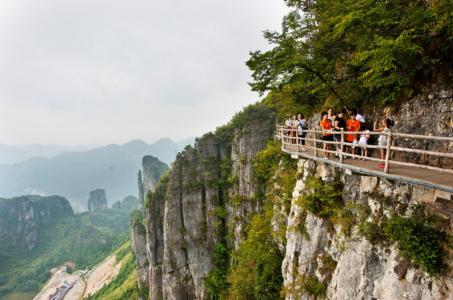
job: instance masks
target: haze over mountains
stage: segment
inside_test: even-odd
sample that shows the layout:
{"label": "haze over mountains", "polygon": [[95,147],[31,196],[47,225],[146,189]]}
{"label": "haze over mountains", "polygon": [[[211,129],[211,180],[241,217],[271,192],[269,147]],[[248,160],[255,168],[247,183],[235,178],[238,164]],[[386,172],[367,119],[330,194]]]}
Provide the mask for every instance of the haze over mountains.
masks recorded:
{"label": "haze over mountains", "polygon": [[76,210],[81,210],[85,208],[89,191],[98,188],[106,189],[109,204],[122,199],[126,196],[138,194],[137,181],[137,171],[141,168],[140,164],[144,155],[153,155],[163,162],[161,166],[155,167],[166,167],[163,163],[170,165],[177,153],[187,145],[193,143],[193,138],[177,142],[167,138],[163,138],[152,144],[148,144],[141,140],[134,140],[122,145],[109,145],[85,151],[64,152],[49,158],[41,157],[35,157],[21,163],[11,164],[0,164],[0,197],[10,197],[27,194],[54,195],[61,195],[67,197]]}
{"label": "haze over mountains", "polygon": [[47,145],[36,144],[21,146],[8,145],[4,144],[0,144],[0,164],[7,164],[20,163],[25,161],[34,157],[44,157],[49,158],[63,152],[84,151],[90,150],[100,146],[78,145],[67,146],[55,145],[51,144]]}

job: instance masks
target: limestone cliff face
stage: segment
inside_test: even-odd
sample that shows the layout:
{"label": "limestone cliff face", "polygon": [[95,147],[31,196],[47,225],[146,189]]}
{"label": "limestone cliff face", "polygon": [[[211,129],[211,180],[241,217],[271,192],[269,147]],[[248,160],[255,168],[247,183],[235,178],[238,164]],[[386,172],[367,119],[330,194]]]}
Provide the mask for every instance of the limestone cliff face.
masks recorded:
{"label": "limestone cliff face", "polygon": [[[272,135],[274,128],[274,123],[270,122],[263,122],[257,120],[248,124],[247,127],[241,130],[236,130],[233,140],[231,154],[232,166],[230,178],[232,185],[229,190],[230,201],[227,206],[228,209],[229,229],[233,237],[233,245],[236,249],[244,237],[246,227],[251,216],[261,211],[261,202],[256,200],[257,185],[254,183],[252,162],[256,154],[262,150]],[[253,201],[240,201],[244,199],[250,199]],[[240,205],[235,205],[237,201]]]}
{"label": "limestone cliff face", "polygon": [[100,209],[107,208],[108,206],[107,201],[106,194],[104,189],[95,189],[97,190],[90,191],[87,205],[88,207],[88,211],[91,212]]}
{"label": "limestone cliff face", "polygon": [[[327,182],[332,180],[335,173],[340,174],[343,187],[341,193],[346,206],[351,207],[368,207],[371,212],[367,220],[377,219],[383,215],[387,216],[404,211],[408,214],[407,208],[420,204],[424,204],[429,212],[446,220],[450,231],[453,227],[453,205],[450,199],[444,199],[443,193],[419,186],[388,181],[377,177],[365,176],[358,174],[346,175],[343,170],[334,168],[308,160],[301,159],[298,163],[298,180],[294,189],[290,212],[283,217],[287,220],[285,255],[282,265],[282,272],[287,299],[314,299],[302,287],[304,278],[312,276],[321,282],[327,282],[327,299],[452,299],[453,277],[451,269],[452,261],[447,258],[450,269],[441,277],[433,278],[411,265],[399,255],[395,245],[373,244],[360,234],[358,226],[354,226],[349,236],[343,234],[339,226],[332,227],[331,223],[308,212],[300,206],[300,195],[313,193],[307,186],[307,179],[313,175]],[[375,120],[386,116],[391,118],[396,122],[391,131],[424,135],[452,136],[453,132],[452,114],[453,100],[453,90],[434,86],[397,108],[376,109],[371,113],[366,116]],[[402,138],[395,140],[395,145],[448,152],[453,147],[452,143],[412,140]],[[426,156],[396,153],[393,157],[405,161],[425,163],[446,168],[453,165],[451,159],[428,159]],[[317,116],[309,121],[314,128],[319,120]],[[330,267],[326,266],[326,257],[333,259]],[[276,209],[275,215],[281,214],[281,210]]]}
{"label": "limestone cliff face", "polygon": [[141,205],[142,207],[144,204],[144,197],[145,197],[144,193],[144,189],[142,176],[142,172],[140,169],[137,174],[137,182],[139,194],[139,202]]}
{"label": "limestone cliff face", "polygon": [[[178,154],[171,170],[146,197],[146,249],[149,268],[140,272],[141,285],[145,276],[149,278],[150,299],[209,299],[204,280],[216,264],[214,254],[218,244],[226,245],[230,254],[240,247],[242,241],[246,238],[249,222],[253,215],[261,213],[268,196],[273,198],[273,208],[272,227],[275,232],[275,243],[284,257],[281,263],[282,287],[286,299],[316,299],[305,287],[307,277],[323,284],[327,299],[451,299],[453,285],[451,272],[436,278],[430,277],[401,256],[394,243],[372,243],[359,232],[358,220],[361,216],[361,209],[366,208],[368,221],[397,212],[402,215],[409,214],[409,207],[422,202],[431,213],[439,216],[451,224],[453,209],[450,199],[443,199],[441,193],[418,186],[394,182],[358,174],[346,175],[342,169],[337,169],[308,160],[299,159],[297,175],[287,170],[284,164],[280,163],[275,174],[269,174],[271,186],[264,187],[254,182],[253,160],[271,138],[274,126],[273,114],[261,105],[244,120],[232,123],[198,139],[194,147],[190,147]],[[313,193],[306,183],[311,178],[321,178],[322,182],[340,181],[342,203],[352,212],[353,220],[347,216],[336,223],[311,213],[300,205],[301,196]],[[438,95],[451,95],[446,92],[437,92],[431,102],[424,99],[413,99],[417,109],[433,113],[435,107],[442,107],[437,119],[441,122],[432,134],[449,135],[453,128],[447,107],[452,104],[453,98],[443,99]],[[404,104],[398,112],[387,111],[396,120],[394,131],[411,132],[402,127],[405,122],[411,126],[424,127],[415,124],[433,121],[430,115],[424,116],[415,112],[409,104]],[[289,174],[293,177],[290,188],[279,180]],[[309,123],[316,124],[316,118],[312,118]],[[343,226],[349,226],[350,230],[346,233]],[[373,117],[384,114],[383,109]],[[136,251],[142,259],[144,252]],[[138,262],[142,269],[147,264]],[[294,188],[292,197],[287,193]],[[426,145],[428,150],[434,145]],[[453,145],[443,145],[447,149]]]}
{"label": "limestone cliff face", "polygon": [[[285,257],[282,266],[282,271],[286,293],[286,299],[313,299],[301,287],[302,278],[312,276],[327,283],[327,299],[452,299],[453,278],[451,273],[441,278],[431,278],[418,269],[410,266],[400,257],[394,245],[387,246],[375,245],[359,234],[358,228],[354,226],[350,236],[343,235],[339,226],[332,227],[331,223],[308,212],[299,206],[298,199],[302,194],[311,193],[306,187],[308,177],[315,176],[325,181],[332,180],[334,173],[341,173],[341,181],[344,185],[341,193],[347,207],[367,207],[371,208],[370,220],[380,214],[389,215],[394,212],[422,202],[434,213],[443,215],[450,219],[453,215],[444,215],[448,211],[452,212],[453,206],[450,201],[440,198],[436,192],[422,187],[386,181],[377,177],[363,176],[358,174],[346,175],[341,170],[315,163],[314,161],[301,159],[298,164],[300,177],[293,192],[293,198],[287,224]],[[326,268],[324,257],[330,257],[335,262],[333,268]],[[303,232],[295,228],[304,228]]]}
{"label": "limestone cliff face", "polygon": [[50,224],[54,221],[59,218],[70,216],[74,214],[69,202],[65,198],[57,196],[44,197],[36,196],[23,196],[10,199],[0,199],[0,239],[3,247],[13,247],[28,250],[33,250],[39,238],[39,226],[46,224]]}
{"label": "limestone cliff face", "polygon": [[135,253],[136,258],[137,274],[137,279],[138,285],[140,289],[149,288],[149,262],[147,257],[146,244],[146,230],[145,226],[141,223],[141,217],[138,212],[132,219],[131,226],[131,237],[132,247]]}
{"label": "limestone cliff face", "polygon": [[[138,211],[133,215],[131,227],[132,245],[134,251],[136,255],[137,279],[139,288],[144,289],[150,289],[150,294],[154,295],[155,299],[162,299],[162,276],[163,240],[163,234],[164,194],[166,190],[166,184],[162,178],[156,188],[156,184],[161,176],[168,170],[168,166],[152,156],[144,156],[142,160],[142,170],[138,171],[137,178],[140,206],[148,206],[143,210]],[[145,196],[148,200],[145,203]],[[146,218],[146,222],[142,221]]]}
{"label": "limestone cliff face", "polygon": [[158,181],[160,177],[169,167],[154,156],[147,155],[142,158],[142,169],[143,169],[142,173],[143,180],[139,179],[141,187],[139,187],[139,192],[141,188],[144,197],[147,195],[148,191],[152,190]]}
{"label": "limestone cliff face", "polygon": [[[146,203],[147,213],[147,240],[148,258],[150,265],[149,273],[150,299],[204,299],[208,298],[204,285],[204,280],[213,266],[213,257],[216,244],[225,241],[227,232],[238,232],[235,240],[240,241],[243,229],[250,214],[259,211],[259,204],[232,207],[227,204],[231,195],[252,196],[255,188],[252,182],[252,158],[272,137],[274,121],[272,112],[264,106],[259,106],[251,113],[252,117],[216,130],[216,134],[210,133],[198,139],[194,147],[190,147],[178,154],[168,175],[157,186],[154,192],[148,194]],[[144,184],[146,181],[146,172],[144,171]],[[242,222],[235,223],[238,219]]]}

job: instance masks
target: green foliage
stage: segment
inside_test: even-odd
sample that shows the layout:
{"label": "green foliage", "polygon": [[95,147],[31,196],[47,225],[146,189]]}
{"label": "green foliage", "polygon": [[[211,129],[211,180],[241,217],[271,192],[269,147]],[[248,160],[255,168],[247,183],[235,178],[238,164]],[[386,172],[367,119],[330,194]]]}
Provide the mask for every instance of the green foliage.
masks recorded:
{"label": "green foliage", "polygon": [[431,216],[427,216],[422,209],[416,209],[411,217],[405,217],[395,216],[384,222],[383,229],[386,235],[391,240],[397,242],[399,254],[410,259],[423,270],[432,275],[436,275],[440,273],[444,270],[444,266],[442,260],[445,254],[443,247],[447,240],[447,235],[438,228],[439,224],[437,219]]}
{"label": "green foliage", "polygon": [[228,214],[227,210],[223,207],[217,207],[215,210],[215,216],[220,219],[226,219],[228,215]]}
{"label": "green foliage", "polygon": [[145,199],[145,206],[148,210],[149,209],[153,206],[152,204],[157,202],[161,202],[165,201],[165,197],[169,180],[169,174],[167,171],[167,173],[163,175],[157,183],[154,189],[154,191],[148,191],[148,192]]}
{"label": "green foliage", "polygon": [[416,265],[429,274],[435,276],[441,274],[445,269],[443,259],[446,255],[445,248],[448,247],[448,241],[449,237],[442,228],[442,224],[437,217],[426,214],[422,206],[412,208],[412,215],[406,217],[394,215],[390,218],[383,218],[380,223],[378,221],[368,222],[364,222],[359,225],[359,233],[369,240],[372,244],[395,242],[399,251],[399,255],[408,258]]}
{"label": "green foliage", "polygon": [[281,150],[281,142],[271,141],[266,146],[266,147],[262,150],[253,158],[252,162],[254,173],[254,180],[258,183],[265,184],[275,172],[281,159],[284,154]]}
{"label": "green foliage", "polygon": [[243,203],[248,200],[247,197],[240,195],[236,194],[232,194],[229,199],[229,204],[234,207],[238,207],[241,203]]}
{"label": "green foliage", "polygon": [[0,252],[1,261],[0,272],[5,280],[4,284],[0,287],[5,295],[14,292],[27,292],[36,293],[50,276],[50,269],[69,261],[74,262],[77,269],[89,268],[97,264],[108,254],[115,249],[127,238],[129,226],[129,213],[122,210],[106,209],[88,213],[84,213],[70,217],[61,218],[39,227],[37,246],[30,252],[19,249],[5,253]]}
{"label": "green foliage", "polygon": [[317,296],[321,296],[322,297],[326,295],[327,289],[327,284],[323,283],[318,280],[316,276],[307,276],[304,281],[303,286],[304,290],[311,295]]}
{"label": "green foliage", "polygon": [[346,207],[342,197],[343,186],[337,175],[334,180],[330,182],[325,182],[319,177],[312,176],[306,179],[306,188],[308,192],[299,198],[297,204],[306,209],[314,215],[328,220],[334,224],[339,225],[343,234],[349,235],[353,226],[356,222],[355,217],[352,211]]}
{"label": "green foliage", "polygon": [[360,224],[359,225],[359,234],[360,234],[366,238],[370,243],[374,245],[379,243],[385,240],[386,239],[385,234],[381,226],[376,222],[364,222]]}
{"label": "green foliage", "polygon": [[297,160],[292,159],[280,150],[281,144],[278,142],[270,141],[264,149],[257,153],[252,162],[254,172],[253,179],[257,186],[256,198],[263,200],[265,205],[274,205],[272,204],[282,205],[289,209],[290,203],[292,198],[292,194],[297,178]]}
{"label": "green foliage", "polygon": [[211,269],[206,278],[204,283],[208,294],[211,299],[225,299],[227,294],[226,295],[229,285],[227,281],[227,276],[229,268],[228,266],[229,260],[229,251],[223,243],[217,243],[215,247],[213,260],[215,267]]}
{"label": "green foliage", "polygon": [[322,266],[319,271],[322,274],[326,277],[326,281],[330,281],[331,279],[331,277],[335,269],[336,269],[337,263],[330,255],[326,254],[327,255],[322,255],[321,258]]}
{"label": "green foliage", "polygon": [[299,204],[315,215],[322,218],[330,218],[336,215],[337,211],[342,208],[344,204],[342,198],[342,184],[337,180],[330,182],[325,182],[319,177],[312,176],[312,177],[307,178],[306,185],[306,189],[312,191],[301,196],[298,203]]}
{"label": "green foliage", "polygon": [[304,294],[308,293],[310,295],[314,296],[315,299],[320,298],[324,298],[326,294],[327,290],[327,283],[320,282],[317,277],[313,275],[303,274],[294,274],[295,277],[291,285],[284,288],[283,292],[286,296],[290,296],[295,299],[303,298]]}
{"label": "green foliage", "polygon": [[253,73],[252,89],[260,92],[271,91],[266,102],[286,113],[285,109],[293,113],[297,110],[308,111],[314,107],[347,105],[352,106],[367,104],[384,104],[409,97],[419,88],[421,82],[428,82],[451,65],[451,54],[453,50],[453,4],[452,0],[424,1],[403,0],[399,1],[349,0],[322,0],[318,1],[298,0],[286,0],[292,10],[283,19],[281,32],[265,32],[265,38],[275,47],[265,52],[253,51],[247,64]]}
{"label": "green foliage", "polygon": [[147,299],[149,292],[147,289],[141,290],[138,287],[136,277],[136,266],[135,257],[129,243],[124,243],[116,254],[117,255],[116,260],[121,262],[121,267],[117,276],[108,284],[103,287],[97,292],[86,299],[91,300],[104,299],[119,300],[139,299],[140,298]]}
{"label": "green foliage", "polygon": [[281,273],[282,256],[273,238],[271,225],[272,211],[269,210],[259,215],[255,215],[252,219],[247,233],[247,237],[240,245],[238,250],[233,253],[233,262],[230,273],[227,280],[230,284],[229,294],[232,299],[281,299],[280,291],[283,280]]}

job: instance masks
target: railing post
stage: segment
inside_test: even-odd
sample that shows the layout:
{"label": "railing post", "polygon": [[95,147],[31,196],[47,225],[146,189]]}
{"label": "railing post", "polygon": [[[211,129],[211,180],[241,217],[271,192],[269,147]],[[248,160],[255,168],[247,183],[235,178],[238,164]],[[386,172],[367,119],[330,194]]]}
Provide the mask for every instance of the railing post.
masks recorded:
{"label": "railing post", "polygon": [[391,130],[389,128],[387,135],[386,153],[385,160],[384,173],[389,173],[389,165],[390,153],[392,138]]}
{"label": "railing post", "polygon": [[315,157],[318,157],[317,139],[318,137],[317,138],[318,131],[317,133],[318,128],[316,126],[314,133],[313,131],[313,135],[314,141],[313,140],[315,151]]}
{"label": "railing post", "polygon": [[340,150],[340,163],[343,163],[343,153],[344,137],[344,130],[345,129],[341,128],[341,135]]}

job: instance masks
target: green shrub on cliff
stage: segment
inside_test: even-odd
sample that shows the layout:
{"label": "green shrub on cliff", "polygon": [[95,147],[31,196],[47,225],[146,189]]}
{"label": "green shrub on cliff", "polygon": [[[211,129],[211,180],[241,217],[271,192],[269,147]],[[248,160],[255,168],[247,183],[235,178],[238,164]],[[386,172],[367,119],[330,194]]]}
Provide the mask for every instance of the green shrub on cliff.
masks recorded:
{"label": "green shrub on cliff", "polygon": [[283,280],[281,273],[281,264],[283,256],[273,238],[271,222],[272,214],[272,210],[266,210],[263,214],[255,215],[252,219],[247,233],[247,237],[241,244],[239,248],[233,255],[232,259],[233,263],[230,274],[228,276],[228,281],[230,284],[229,294],[232,299],[281,299],[280,293]]}
{"label": "green shrub on cliff", "polygon": [[372,222],[364,222],[359,225],[359,233],[369,240],[371,244],[385,243],[383,244],[395,243],[398,250],[398,254],[410,260],[424,271],[431,275],[436,276],[440,274],[446,269],[443,261],[447,253],[445,249],[449,247],[448,242],[449,237],[443,228],[442,223],[438,217],[425,213],[423,206],[417,206],[412,208],[412,214],[409,216],[404,216],[394,215],[389,218],[384,217],[380,220],[375,220]]}
{"label": "green shrub on cliff", "polygon": [[281,142],[271,141],[266,146],[263,150],[262,150],[254,157],[252,162],[254,174],[254,180],[259,184],[264,184],[274,175],[280,161],[283,155],[284,155],[280,148],[281,148]]}
{"label": "green shrub on cliff", "polygon": [[422,208],[416,208],[411,216],[407,217],[396,216],[384,221],[383,229],[387,237],[392,241],[396,242],[400,255],[408,258],[423,270],[432,275],[436,275],[440,273],[444,270],[443,259],[445,255],[444,246],[447,240],[446,234],[438,228],[439,223],[437,219],[424,213]]}

